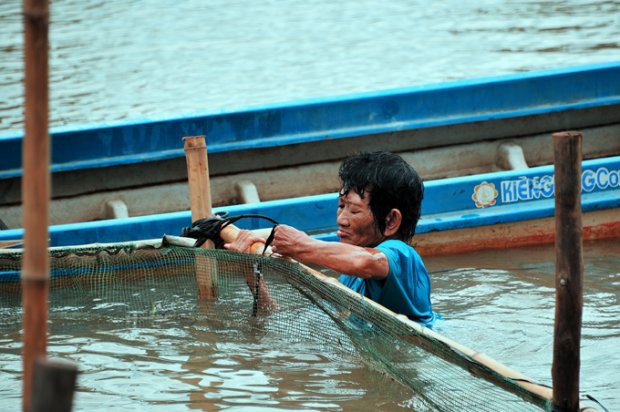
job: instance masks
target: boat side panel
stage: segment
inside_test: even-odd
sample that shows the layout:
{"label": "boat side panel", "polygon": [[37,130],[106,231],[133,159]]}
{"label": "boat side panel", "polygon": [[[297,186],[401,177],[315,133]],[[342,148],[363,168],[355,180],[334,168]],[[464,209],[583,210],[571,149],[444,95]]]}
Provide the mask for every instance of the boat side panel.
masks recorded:
{"label": "boat side panel", "polygon": [[[522,171],[503,172],[426,182],[426,195],[423,205],[422,217],[417,229],[418,234],[440,231],[495,225],[551,217],[554,211],[552,166],[546,166]],[[182,228],[191,224],[189,211],[174,213],[54,226],[50,228],[50,245],[55,246],[101,242],[111,242],[157,238],[165,234],[179,234]],[[334,229],[337,193],[218,208],[215,211],[226,211],[232,215],[245,214],[262,214],[309,232],[329,231]],[[585,213],[600,210],[620,210],[620,157],[605,159],[596,159],[583,162],[583,184],[582,207]],[[268,223],[255,219],[240,221],[240,227],[251,229],[270,227]],[[0,231],[0,241],[18,239],[23,233],[19,230]],[[509,187],[508,195],[502,192],[502,185]],[[616,213],[616,221],[620,219]]]}
{"label": "boat side panel", "polygon": [[[132,122],[124,124],[56,130],[52,134],[52,171],[75,170],[183,157],[180,140],[183,136],[206,135],[210,153],[283,146],[366,135],[382,134],[460,124],[482,122],[616,106],[620,104],[620,62],[568,69],[536,72],[418,87],[282,105],[274,105],[228,113],[197,115],[176,119]],[[0,178],[9,178],[21,175],[21,135],[13,134],[0,137],[0,149],[2,153],[11,153],[0,172]],[[620,120],[619,110],[614,110],[607,119],[609,123]],[[576,124],[569,127],[584,127],[588,124]]]}

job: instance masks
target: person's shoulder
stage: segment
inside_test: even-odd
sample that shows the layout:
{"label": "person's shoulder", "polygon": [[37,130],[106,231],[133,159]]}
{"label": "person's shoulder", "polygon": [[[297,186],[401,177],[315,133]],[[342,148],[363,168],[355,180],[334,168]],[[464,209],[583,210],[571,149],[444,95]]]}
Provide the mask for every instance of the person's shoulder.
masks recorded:
{"label": "person's shoulder", "polygon": [[381,251],[391,250],[398,253],[401,255],[408,256],[416,260],[421,260],[420,256],[413,246],[401,240],[395,239],[390,239],[382,242],[375,248]]}
{"label": "person's shoulder", "polygon": [[395,239],[389,239],[380,243],[377,247],[377,249],[386,248],[393,249],[397,249],[404,252],[408,252],[415,251],[412,246],[405,242],[401,240]]}

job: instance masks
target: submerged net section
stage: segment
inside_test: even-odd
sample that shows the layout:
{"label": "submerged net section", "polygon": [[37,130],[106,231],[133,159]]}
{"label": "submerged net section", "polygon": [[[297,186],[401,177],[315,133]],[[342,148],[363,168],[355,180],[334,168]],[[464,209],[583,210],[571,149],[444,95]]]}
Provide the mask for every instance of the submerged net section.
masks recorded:
{"label": "submerged net section", "polygon": [[[292,342],[313,342],[325,346],[325,350],[340,351],[360,357],[372,367],[384,372],[411,389],[414,394],[412,402],[415,410],[455,410],[510,411],[539,410],[547,407],[547,399],[530,392],[514,381],[481,364],[431,331],[400,317],[338,284],[331,279],[306,270],[298,264],[279,259],[215,250],[164,246],[121,244],[51,250],[50,316],[83,316],[87,313],[135,321],[152,317],[194,316],[208,319],[231,329],[245,330]],[[0,309],[19,304],[21,253],[16,251],[0,251]]]}

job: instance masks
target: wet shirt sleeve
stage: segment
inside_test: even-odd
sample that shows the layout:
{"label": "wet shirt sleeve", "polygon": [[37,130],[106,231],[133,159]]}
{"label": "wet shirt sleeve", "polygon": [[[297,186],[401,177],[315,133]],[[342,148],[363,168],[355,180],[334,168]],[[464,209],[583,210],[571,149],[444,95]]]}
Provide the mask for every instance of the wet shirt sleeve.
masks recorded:
{"label": "wet shirt sleeve", "polygon": [[375,248],[385,254],[389,265],[389,272],[386,279],[368,279],[364,282],[366,287],[365,295],[393,311],[404,315],[413,320],[429,326],[434,322],[435,318],[430,298],[431,290],[430,278],[421,258],[413,248],[404,242],[396,240],[387,240]]}

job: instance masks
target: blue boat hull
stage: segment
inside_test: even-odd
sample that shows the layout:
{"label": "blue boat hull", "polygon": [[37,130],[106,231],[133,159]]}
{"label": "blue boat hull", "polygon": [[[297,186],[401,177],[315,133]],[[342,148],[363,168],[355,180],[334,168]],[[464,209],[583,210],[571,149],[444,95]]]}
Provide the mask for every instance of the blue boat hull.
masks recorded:
{"label": "blue boat hull", "polygon": [[[554,191],[552,166],[543,166],[525,170],[500,172],[436,180],[426,182],[422,213],[413,242],[426,254],[452,253],[494,247],[513,247],[518,245],[549,242],[553,240]],[[183,227],[191,225],[190,211],[170,213],[110,220],[50,226],[50,246],[63,246],[80,244],[120,242],[162,238],[164,234],[179,235]],[[582,208],[584,212],[584,235],[586,239],[620,237],[620,157],[583,161],[582,187]],[[294,226],[324,240],[336,241],[335,213],[337,206],[337,192],[321,195],[271,201],[248,205],[236,205],[215,209],[232,215],[247,214],[267,215],[280,222]],[[0,242],[21,238],[24,234],[21,229],[0,231]],[[249,229],[268,228],[264,220],[248,219],[239,222],[240,226]]]}
{"label": "blue boat hull", "polygon": [[[214,183],[213,198],[215,206],[240,202],[234,186],[238,180],[253,180],[262,200],[322,193],[337,190],[333,172],[342,158],[360,150],[388,150],[417,156],[416,168],[427,179],[496,170],[495,151],[500,142],[509,141],[523,146],[524,156],[530,166],[551,163],[550,132],[575,128],[584,132],[584,158],[620,155],[620,62],[487,78],[259,107],[223,113],[202,113],[175,119],[142,120],[118,124],[52,130],[52,224],[105,218],[103,203],[113,199],[126,199],[130,216],[188,209],[187,196],[177,190],[186,183],[186,168],[181,138],[190,135],[207,135],[210,174]],[[21,175],[21,134],[0,135],[0,152],[3,160],[0,169],[0,217],[10,227],[20,227]],[[145,203],[132,198],[132,193],[146,188],[163,190],[146,190],[138,197],[151,199]],[[55,208],[54,202],[64,202]],[[299,180],[306,182],[302,189]]]}

